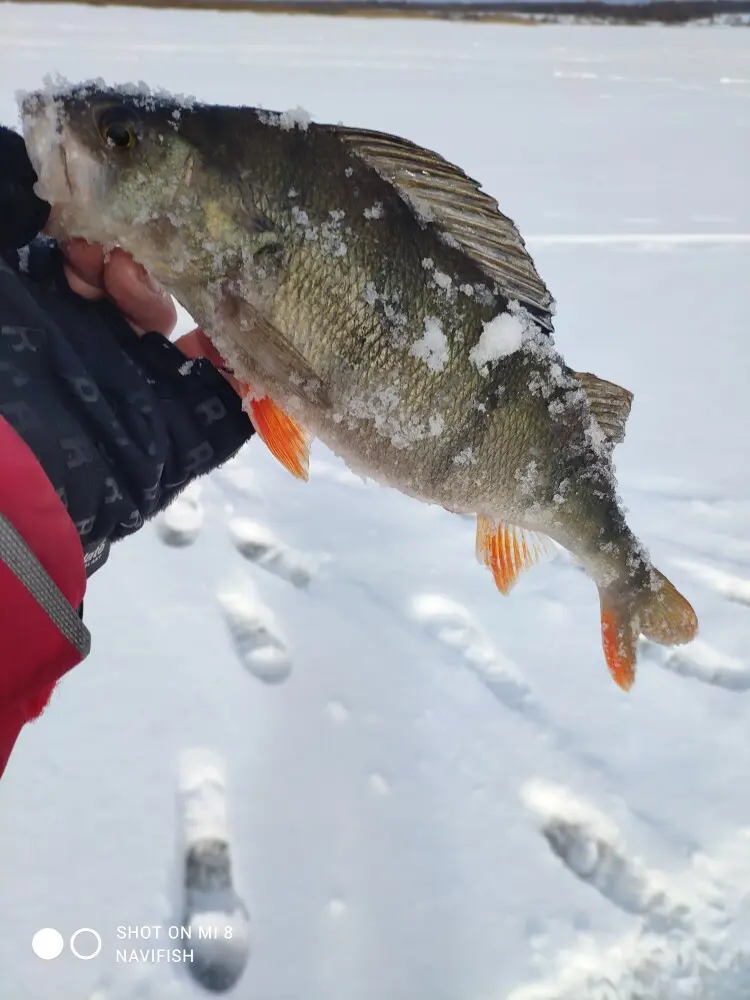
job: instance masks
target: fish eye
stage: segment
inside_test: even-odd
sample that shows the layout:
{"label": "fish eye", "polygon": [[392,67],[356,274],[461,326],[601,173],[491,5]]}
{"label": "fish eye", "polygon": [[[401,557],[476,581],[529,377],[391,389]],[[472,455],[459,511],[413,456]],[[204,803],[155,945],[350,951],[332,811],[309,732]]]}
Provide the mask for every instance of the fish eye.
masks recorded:
{"label": "fish eye", "polygon": [[138,144],[139,139],[132,116],[128,109],[115,107],[106,109],[101,115],[98,122],[98,128],[102,139],[109,147],[122,152],[130,151]]}

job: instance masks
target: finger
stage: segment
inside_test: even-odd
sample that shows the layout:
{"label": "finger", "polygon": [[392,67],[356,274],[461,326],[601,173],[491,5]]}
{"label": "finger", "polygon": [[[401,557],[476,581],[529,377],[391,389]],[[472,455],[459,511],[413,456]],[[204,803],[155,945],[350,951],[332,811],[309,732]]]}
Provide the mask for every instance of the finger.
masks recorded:
{"label": "finger", "polygon": [[72,239],[61,244],[60,248],[65,259],[66,272],[72,272],[81,282],[93,288],[104,292],[104,251],[100,245],[92,244],[83,239]]}
{"label": "finger", "polygon": [[66,263],[64,266],[64,272],[69,286],[73,292],[86,299],[92,301],[100,300],[105,297],[106,293],[103,288],[91,284],[82,278],[77,271]]}
{"label": "finger", "polygon": [[88,243],[81,238],[59,244],[64,257],[64,272],[69,285],[72,290],[83,298],[90,300],[97,300],[105,297],[104,284],[104,255],[101,247]]}
{"label": "finger", "polygon": [[167,291],[124,251],[116,249],[111,252],[104,266],[104,282],[107,294],[129,320],[137,332],[154,331],[169,336],[178,321],[175,305]]}
{"label": "finger", "polygon": [[229,383],[240,397],[245,397],[248,387],[234,378],[220,354],[201,329],[197,328],[174,341],[176,345],[188,358],[205,358],[210,361],[219,372]]}

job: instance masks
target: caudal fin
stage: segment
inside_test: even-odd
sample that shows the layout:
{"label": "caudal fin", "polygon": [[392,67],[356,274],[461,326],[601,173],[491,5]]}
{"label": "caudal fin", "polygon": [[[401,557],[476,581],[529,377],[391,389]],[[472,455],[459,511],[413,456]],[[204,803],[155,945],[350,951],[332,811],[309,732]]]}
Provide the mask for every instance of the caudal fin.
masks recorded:
{"label": "caudal fin", "polygon": [[690,604],[663,574],[654,569],[652,589],[647,592],[648,600],[640,610],[639,617],[640,630],[649,640],[664,645],[679,645],[689,642],[696,636],[698,629],[698,621],[696,613]]}
{"label": "caudal fin", "polygon": [[665,645],[679,645],[691,641],[698,632],[698,619],[692,607],[663,574],[653,569],[653,584],[651,588],[641,591],[630,599],[608,591],[600,591],[602,640],[607,665],[616,683],[627,692],[635,682],[635,669],[638,635],[642,634],[652,641]]}

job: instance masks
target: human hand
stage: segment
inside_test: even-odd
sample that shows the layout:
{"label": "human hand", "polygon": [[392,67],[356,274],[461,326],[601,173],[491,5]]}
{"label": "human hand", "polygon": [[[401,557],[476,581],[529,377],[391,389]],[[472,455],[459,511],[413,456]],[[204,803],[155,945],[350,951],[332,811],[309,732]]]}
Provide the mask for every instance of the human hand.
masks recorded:
{"label": "human hand", "polygon": [[[123,250],[116,248],[106,255],[101,246],[89,243],[82,239],[75,239],[60,245],[65,261],[64,268],[68,284],[74,292],[91,301],[109,298],[124,315],[137,334],[152,331],[170,336],[178,320],[173,300],[166,290]],[[202,331],[197,328],[178,339],[174,344],[189,358],[203,357],[211,362],[241,396],[242,388],[227,369],[223,359]]]}
{"label": "human hand", "polygon": [[75,239],[60,245],[65,260],[64,269],[70,289],[91,302],[107,298],[115,304],[138,334],[153,331],[169,336],[176,325],[177,315],[173,300],[166,290],[123,250],[116,248],[106,255],[101,246],[89,243],[82,239]]}

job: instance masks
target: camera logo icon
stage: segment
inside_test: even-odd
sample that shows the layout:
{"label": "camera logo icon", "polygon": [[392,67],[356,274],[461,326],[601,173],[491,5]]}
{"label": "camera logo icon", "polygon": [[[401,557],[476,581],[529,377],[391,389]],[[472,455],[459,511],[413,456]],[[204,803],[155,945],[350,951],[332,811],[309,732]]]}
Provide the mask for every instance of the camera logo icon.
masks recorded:
{"label": "camera logo icon", "polygon": [[[31,944],[32,950],[37,957],[43,960],[48,961],[55,959],[63,952],[65,943],[62,934],[54,928],[42,928],[34,934]],[[97,957],[102,948],[102,939],[98,932],[90,928],[80,928],[71,935],[69,943],[70,950],[75,957],[81,960],[87,961]]]}

